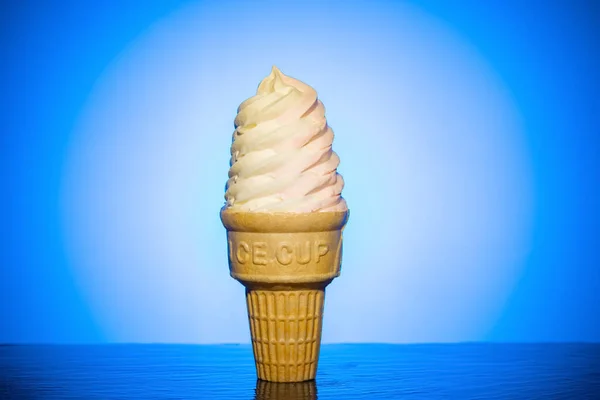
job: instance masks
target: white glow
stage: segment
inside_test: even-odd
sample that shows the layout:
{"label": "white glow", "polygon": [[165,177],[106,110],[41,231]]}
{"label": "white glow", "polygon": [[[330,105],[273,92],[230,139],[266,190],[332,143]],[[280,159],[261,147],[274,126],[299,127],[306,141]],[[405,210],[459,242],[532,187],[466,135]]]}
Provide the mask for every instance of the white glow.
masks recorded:
{"label": "white glow", "polygon": [[290,6],[279,13],[296,13],[292,27],[284,19],[269,18],[276,35],[256,26],[261,9],[240,9],[236,12],[194,4],[159,22],[135,42],[103,73],[83,113],[74,136],[64,184],[65,228],[72,265],[109,339],[140,342],[247,342],[249,337],[242,286],[228,277],[225,233],[217,215],[223,201],[234,115],[240,102],[253,94],[260,79],[268,74],[272,64],[315,87],[326,107],[328,119],[336,135],[334,147],[341,159],[351,217],[345,233],[343,275],[328,288],[324,341],[452,341],[480,339],[494,322],[526,256],[531,209],[530,170],[522,142],[520,120],[509,94],[479,54],[446,26],[413,8],[358,7],[346,11],[303,13]]}

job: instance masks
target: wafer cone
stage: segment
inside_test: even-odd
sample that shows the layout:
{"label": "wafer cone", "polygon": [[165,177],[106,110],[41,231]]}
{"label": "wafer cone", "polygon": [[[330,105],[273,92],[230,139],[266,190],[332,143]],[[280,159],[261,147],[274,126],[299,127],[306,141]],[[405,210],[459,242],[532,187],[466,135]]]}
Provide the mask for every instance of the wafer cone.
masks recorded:
{"label": "wafer cone", "polygon": [[299,382],[315,379],[320,347],[325,288],[340,272],[342,245],[342,230],[348,218],[348,212],[320,212],[300,214],[286,213],[257,213],[233,211],[224,208],[221,212],[221,219],[227,230],[229,261],[231,276],[242,283],[246,288],[247,307],[258,379],[275,382]]}

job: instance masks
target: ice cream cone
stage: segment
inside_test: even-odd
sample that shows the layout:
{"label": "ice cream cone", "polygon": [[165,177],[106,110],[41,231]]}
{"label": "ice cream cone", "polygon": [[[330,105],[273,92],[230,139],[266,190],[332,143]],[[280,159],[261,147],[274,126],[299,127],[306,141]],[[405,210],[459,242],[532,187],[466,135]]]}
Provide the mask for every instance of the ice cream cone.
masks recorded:
{"label": "ice cream cone", "polygon": [[249,320],[258,379],[275,382],[299,382],[315,379],[320,347],[325,288],[340,272],[342,248],[342,230],[348,219],[348,211],[301,213],[266,213],[233,211],[224,208],[221,212],[221,219],[227,230],[230,272],[232,277],[241,282],[245,286]]}

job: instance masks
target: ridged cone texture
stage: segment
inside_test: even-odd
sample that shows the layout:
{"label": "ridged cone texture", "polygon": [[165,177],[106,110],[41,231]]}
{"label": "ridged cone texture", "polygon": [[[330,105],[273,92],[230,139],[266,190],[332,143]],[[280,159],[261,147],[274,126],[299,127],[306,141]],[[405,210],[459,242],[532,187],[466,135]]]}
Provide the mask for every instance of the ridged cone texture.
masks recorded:
{"label": "ridged cone texture", "polygon": [[259,290],[247,290],[246,294],[252,341],[257,372],[260,379],[277,382],[304,381],[315,378],[319,353],[322,328],[322,322],[324,299],[324,290],[299,290],[281,291]]}
{"label": "ridged cone texture", "polygon": [[303,214],[275,213],[256,213],[234,212],[226,209],[221,212],[221,218],[228,232],[229,263],[231,275],[245,286],[249,321],[258,379],[274,382],[301,382],[315,379],[317,370],[321,338],[325,288],[340,272],[342,245],[342,230],[348,218],[348,212],[330,212]]}

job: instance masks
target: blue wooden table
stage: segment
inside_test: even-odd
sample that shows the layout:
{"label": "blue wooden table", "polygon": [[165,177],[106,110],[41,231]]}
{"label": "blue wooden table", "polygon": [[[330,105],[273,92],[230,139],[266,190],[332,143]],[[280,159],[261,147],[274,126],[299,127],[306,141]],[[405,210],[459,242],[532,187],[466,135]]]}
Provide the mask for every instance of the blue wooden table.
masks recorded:
{"label": "blue wooden table", "polygon": [[103,345],[0,345],[0,399],[293,399],[600,399],[600,344],[446,344],[402,345],[363,344],[323,345],[317,381],[298,384],[273,384],[256,380],[250,345],[149,345],[110,344]]}

